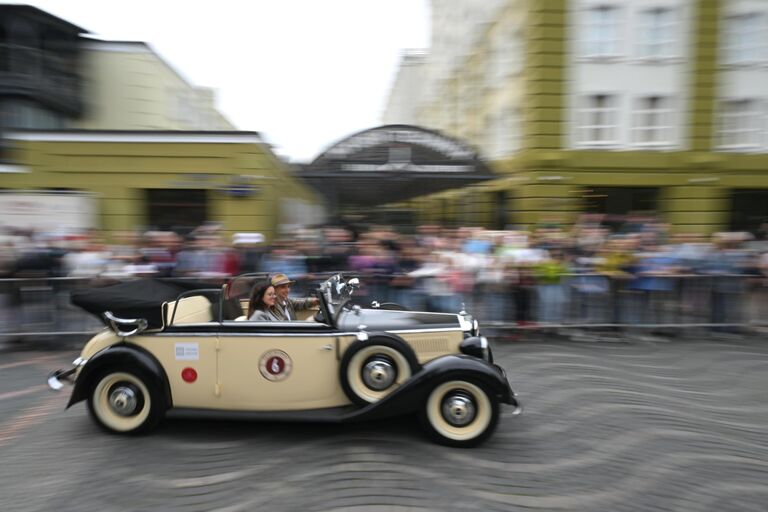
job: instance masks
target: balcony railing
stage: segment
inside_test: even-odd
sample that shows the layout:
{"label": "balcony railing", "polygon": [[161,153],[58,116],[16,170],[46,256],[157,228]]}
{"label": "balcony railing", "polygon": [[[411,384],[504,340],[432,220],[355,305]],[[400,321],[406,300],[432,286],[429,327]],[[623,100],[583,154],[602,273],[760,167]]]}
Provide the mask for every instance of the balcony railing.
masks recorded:
{"label": "balcony railing", "polygon": [[72,113],[78,113],[82,107],[81,88],[81,79],[76,60],[66,58],[48,51],[7,44],[0,44],[0,95],[10,94],[31,96],[58,109],[62,109]]}

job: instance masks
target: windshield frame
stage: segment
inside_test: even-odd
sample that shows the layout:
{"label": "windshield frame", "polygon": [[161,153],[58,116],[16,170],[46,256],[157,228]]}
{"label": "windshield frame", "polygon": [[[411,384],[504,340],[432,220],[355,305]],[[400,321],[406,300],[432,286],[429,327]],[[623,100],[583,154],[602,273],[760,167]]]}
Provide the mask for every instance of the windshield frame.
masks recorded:
{"label": "windshield frame", "polygon": [[341,313],[350,301],[356,287],[349,284],[350,277],[346,276],[342,273],[338,273],[333,275],[318,285],[317,293],[324,311],[333,326],[337,328],[337,322]]}

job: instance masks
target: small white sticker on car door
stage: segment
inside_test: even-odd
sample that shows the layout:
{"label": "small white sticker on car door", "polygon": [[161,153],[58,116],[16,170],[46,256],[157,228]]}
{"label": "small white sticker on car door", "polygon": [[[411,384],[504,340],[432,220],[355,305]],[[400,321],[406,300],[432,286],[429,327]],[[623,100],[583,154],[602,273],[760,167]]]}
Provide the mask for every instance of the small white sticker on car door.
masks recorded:
{"label": "small white sticker on car door", "polygon": [[175,360],[199,360],[199,343],[175,343]]}

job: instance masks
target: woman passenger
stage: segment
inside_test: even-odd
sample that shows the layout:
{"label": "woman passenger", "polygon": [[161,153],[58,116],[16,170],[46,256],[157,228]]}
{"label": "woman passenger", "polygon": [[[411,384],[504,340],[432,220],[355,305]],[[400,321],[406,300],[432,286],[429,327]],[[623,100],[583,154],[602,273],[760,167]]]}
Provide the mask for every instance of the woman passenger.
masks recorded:
{"label": "woman passenger", "polygon": [[274,288],[268,280],[255,285],[249,302],[248,313],[248,319],[252,321],[275,321],[279,319],[269,309],[275,306],[276,298],[276,294]]}

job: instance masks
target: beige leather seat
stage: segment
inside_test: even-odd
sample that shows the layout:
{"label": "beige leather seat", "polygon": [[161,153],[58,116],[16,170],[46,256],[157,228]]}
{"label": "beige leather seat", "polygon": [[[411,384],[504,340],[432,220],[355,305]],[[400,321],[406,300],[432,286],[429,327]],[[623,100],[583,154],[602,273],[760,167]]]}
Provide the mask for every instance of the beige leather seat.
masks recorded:
{"label": "beige leather seat", "polygon": [[[173,317],[173,325],[214,322],[214,320],[211,309],[211,304],[210,300],[202,296],[185,297],[178,301],[168,303],[167,311],[169,316],[169,321]],[[176,308],[174,316],[174,307]]]}

